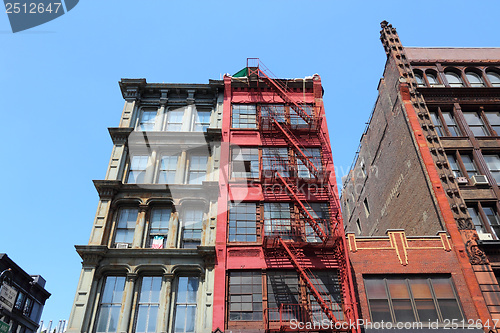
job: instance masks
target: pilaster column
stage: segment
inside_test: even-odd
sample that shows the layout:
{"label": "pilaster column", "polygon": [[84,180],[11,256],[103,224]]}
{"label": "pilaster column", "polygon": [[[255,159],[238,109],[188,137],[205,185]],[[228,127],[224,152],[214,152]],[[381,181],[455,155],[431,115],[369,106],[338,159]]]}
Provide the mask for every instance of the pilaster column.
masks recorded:
{"label": "pilaster column", "polygon": [[167,331],[169,321],[170,317],[169,314],[170,312],[171,294],[172,283],[174,276],[172,273],[165,273],[162,278],[162,284],[160,292],[160,302],[157,319],[157,332],[166,333]]}
{"label": "pilaster column", "polygon": [[157,150],[155,149],[156,150],[152,150],[151,155],[149,158],[148,163],[145,174],[144,183],[147,184],[152,184],[154,183],[154,179],[155,169],[157,157]]}
{"label": "pilaster column", "polygon": [[187,153],[186,151],[182,151],[182,152],[179,156],[179,160],[177,165],[178,167],[176,174],[176,178],[175,181],[176,184],[183,184],[185,183],[186,171],[187,157]]}
{"label": "pilaster column", "polygon": [[122,300],[122,307],[123,311],[119,320],[119,326],[118,332],[123,333],[127,333],[132,309],[131,309],[133,298],[135,282],[137,278],[137,273],[128,273],[126,278],[126,282]]}
{"label": "pilaster column", "polygon": [[146,216],[146,212],[148,208],[148,205],[140,205],[139,207],[139,211],[135,229],[133,241],[132,248],[141,248],[143,243],[144,237],[144,231]]}

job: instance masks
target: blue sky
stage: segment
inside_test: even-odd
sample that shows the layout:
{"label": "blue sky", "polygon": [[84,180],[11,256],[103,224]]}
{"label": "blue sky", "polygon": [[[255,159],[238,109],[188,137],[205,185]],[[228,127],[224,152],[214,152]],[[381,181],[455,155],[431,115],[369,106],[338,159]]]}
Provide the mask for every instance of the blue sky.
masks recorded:
{"label": "blue sky", "polygon": [[4,176],[1,194],[2,222],[0,234],[0,252],[5,252],[30,274],[41,274],[47,281],[46,287],[52,294],[46,305],[42,320],[68,319],[80,272],[81,261],[74,249],[74,244],[87,244],[98,200],[92,179],[103,179],[112,147],[107,128],[118,125],[124,103],[117,82],[122,78],[146,78],[148,82],[207,83],[209,78],[218,79],[225,73],[235,73],[246,65],[246,57],[258,57],[279,77],[304,77],[317,73],[321,75],[325,91],[324,99],[338,178],[348,172],[365,125],[376,99],[378,82],[383,73],[385,55],[379,40],[380,21],[387,20],[396,27],[405,46],[500,47],[498,16],[500,4],[497,0],[476,2],[473,9],[465,0],[445,1],[291,1],[277,0],[255,1],[196,1],[82,0],[72,11],[51,22],[24,32],[12,34],[6,13],[0,14],[1,65],[0,70],[0,108],[4,126],[0,133],[2,160],[0,174]]}

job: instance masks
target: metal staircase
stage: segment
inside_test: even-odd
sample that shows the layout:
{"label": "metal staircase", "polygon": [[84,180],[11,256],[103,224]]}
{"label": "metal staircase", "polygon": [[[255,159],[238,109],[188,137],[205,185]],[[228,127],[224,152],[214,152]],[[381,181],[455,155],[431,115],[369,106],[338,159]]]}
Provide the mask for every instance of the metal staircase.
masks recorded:
{"label": "metal staircase", "polygon": [[[296,184],[292,181],[299,177],[280,161],[281,165],[274,167],[272,180],[284,186],[289,197],[295,204],[305,222],[311,227],[319,241],[318,243],[308,243],[307,238],[305,242],[295,242],[291,239],[284,239],[278,234],[265,235],[264,245],[274,251],[281,251],[290,261],[326,317],[333,323],[349,321],[353,322],[357,321],[357,309],[354,299],[354,289],[340,212],[338,196],[334,185],[330,183],[329,164],[331,160],[331,153],[329,142],[321,128],[321,120],[324,113],[321,105],[315,105],[309,113],[293,98],[285,80],[276,79],[272,73],[256,58],[248,58],[247,63],[248,79],[263,82],[282,99],[290,109],[289,114],[280,114],[277,108],[267,107],[265,112],[261,112],[260,129],[263,134],[284,140],[294,153],[295,158],[303,164],[312,176],[310,182],[315,182],[327,195],[322,197],[329,202],[329,222],[326,226],[329,230],[313,216],[313,210],[306,196],[298,192]],[[339,282],[342,290],[343,318],[337,318],[332,307],[333,301],[326,291],[319,289],[321,285],[300,258],[304,255],[303,246],[312,246],[334,256],[338,271]],[[308,155],[307,149],[301,142],[313,143],[321,147],[322,152],[321,165],[315,164]],[[299,116],[307,129],[295,127],[288,118],[293,110]],[[303,313],[302,309],[293,311],[293,306],[303,306],[299,305],[282,304],[288,309],[288,315],[295,313]],[[280,319],[280,330],[288,331],[289,327]],[[360,329],[351,329],[347,331],[358,332]],[[280,309],[280,314],[287,309]],[[305,230],[299,228],[300,233]],[[309,314],[313,313],[310,308]]]}

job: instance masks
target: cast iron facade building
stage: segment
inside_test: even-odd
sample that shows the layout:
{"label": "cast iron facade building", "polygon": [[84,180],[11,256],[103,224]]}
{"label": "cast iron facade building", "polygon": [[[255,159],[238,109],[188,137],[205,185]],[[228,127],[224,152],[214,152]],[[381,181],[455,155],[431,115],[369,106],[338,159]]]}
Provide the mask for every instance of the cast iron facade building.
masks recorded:
{"label": "cast iron facade building", "polygon": [[213,81],[208,84],[151,84],[142,79],[122,79],[119,85],[126,103],[118,127],[108,128],[114,145],[105,179],[93,181],[100,198],[88,246],[75,246],[83,261],[81,274],[68,325],[68,332],[212,332],[213,267],[217,209],[220,143],[220,130],[222,107],[222,83]]}
{"label": "cast iron facade building", "polygon": [[[394,27],[383,21],[381,37],[387,56],[386,67],[378,88],[379,96],[368,126],[362,137],[359,155],[345,182],[342,197],[343,213],[349,235],[351,256],[358,283],[362,316],[375,321],[382,319],[394,322],[432,319],[442,323],[449,319],[479,320],[493,328],[492,321],[500,319],[500,288],[495,276],[500,263],[498,257],[500,229],[499,207],[500,159],[500,48],[413,48],[403,47]],[[367,246],[371,241],[373,246],[372,259],[383,261],[395,251],[399,259],[381,267],[370,264],[357,250]],[[395,298],[391,291],[398,292]]]}

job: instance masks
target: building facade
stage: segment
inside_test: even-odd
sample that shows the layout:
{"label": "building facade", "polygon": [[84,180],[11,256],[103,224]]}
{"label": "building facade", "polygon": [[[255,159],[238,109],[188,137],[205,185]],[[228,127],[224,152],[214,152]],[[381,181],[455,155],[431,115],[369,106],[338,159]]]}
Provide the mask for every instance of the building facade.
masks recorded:
{"label": "building facade", "polygon": [[258,59],[248,59],[247,67],[233,76],[224,77],[224,109],[222,123],[222,140],[221,161],[220,176],[220,193],[216,243],[217,263],[215,273],[213,329],[228,332],[250,332],[332,330],[329,326],[312,328],[308,326],[326,321],[337,324],[345,331],[352,329],[343,324],[357,319],[357,309],[354,303],[354,292],[347,255],[333,165],[322,97],[323,93],[319,75],[301,79],[282,80],[273,78]]}
{"label": "building facade", "polygon": [[[105,180],[94,180],[100,199],[88,245],[75,246],[83,260],[81,275],[68,324],[68,332],[258,332],[297,329],[291,326],[318,323],[325,320],[337,325],[343,331],[357,331],[347,324],[358,319],[354,287],[350,270],[322,97],[323,93],[320,76],[316,75],[302,79],[283,80],[272,78],[257,59],[249,59],[247,67],[235,75],[207,84],[152,84],[143,79],[122,79],[120,85],[125,103],[119,127],[108,128],[114,145]],[[330,327],[318,329],[328,331]]]}
{"label": "building facade", "polygon": [[51,294],[45,288],[45,280],[39,275],[30,275],[21,268],[5,253],[0,253],[0,273],[2,273],[0,282],[5,283],[12,288],[15,294],[14,303],[12,304],[12,311],[0,304],[0,320],[10,326],[10,332],[15,333],[35,333],[39,327],[39,323],[45,303]]}
{"label": "building facade", "polygon": [[75,247],[83,260],[80,278],[67,328],[69,332],[212,332],[212,305],[214,277],[215,233],[217,209],[223,88],[221,81],[212,81],[208,84],[151,84],[142,79],[122,79],[119,84],[126,103],[118,127],[108,128],[114,145],[105,179],[93,181],[100,198],[88,245]]}
{"label": "building facade", "polygon": [[[389,23],[382,22],[381,38],[387,57],[384,73],[378,87],[379,95],[368,126],[362,137],[357,159],[344,184],[341,202],[347,229],[353,238],[360,236],[376,238],[384,237],[387,230],[397,229],[406,236],[431,240],[437,234],[450,242],[449,252],[433,255],[432,250],[408,260],[404,270],[398,262],[371,273],[364,271],[363,265],[357,265],[357,254],[352,256],[353,266],[356,273],[363,316],[372,320],[384,316],[394,323],[406,317],[415,320],[433,317],[442,325],[448,320],[477,320],[488,329],[493,329],[500,318],[500,288],[495,277],[498,260],[499,239],[495,230],[500,225],[498,180],[500,153],[498,126],[500,122],[500,48],[404,48],[396,31]],[[424,278],[429,301],[428,314],[422,315],[419,306],[422,301],[412,293],[413,284]],[[453,313],[448,313],[434,282],[448,280],[448,301],[457,305]],[[394,281],[404,284],[406,290],[399,299],[390,296],[390,291],[374,296],[376,288],[385,286],[388,291]],[[409,249],[407,238],[399,248],[391,239],[391,249]],[[377,248],[380,255],[387,251]]]}

